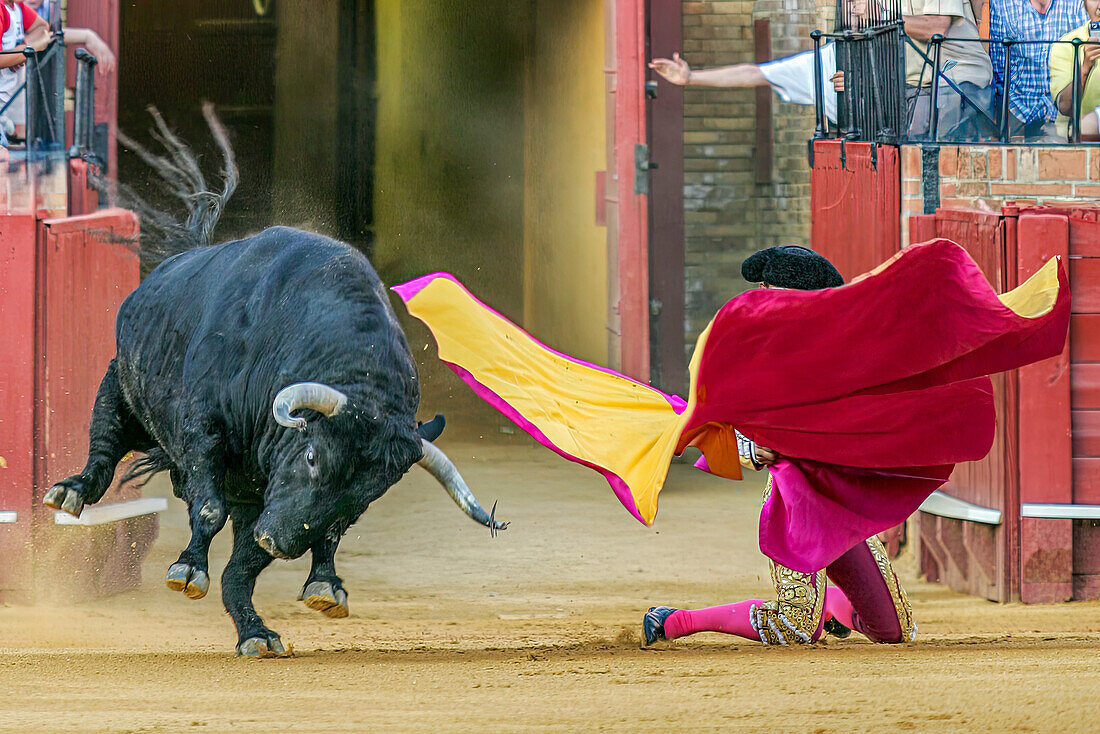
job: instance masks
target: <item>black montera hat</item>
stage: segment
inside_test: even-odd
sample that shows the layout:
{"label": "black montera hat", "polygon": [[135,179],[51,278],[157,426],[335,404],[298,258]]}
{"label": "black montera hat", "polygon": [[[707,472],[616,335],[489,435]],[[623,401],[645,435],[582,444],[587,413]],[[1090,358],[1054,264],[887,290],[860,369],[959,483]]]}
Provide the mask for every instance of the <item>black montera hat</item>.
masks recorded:
{"label": "black montera hat", "polygon": [[749,282],[762,282],[775,287],[805,290],[814,290],[842,286],[844,282],[842,277],[835,267],[824,257],[808,248],[795,245],[785,245],[772,247],[756,252],[743,262],[741,268],[742,276]]}

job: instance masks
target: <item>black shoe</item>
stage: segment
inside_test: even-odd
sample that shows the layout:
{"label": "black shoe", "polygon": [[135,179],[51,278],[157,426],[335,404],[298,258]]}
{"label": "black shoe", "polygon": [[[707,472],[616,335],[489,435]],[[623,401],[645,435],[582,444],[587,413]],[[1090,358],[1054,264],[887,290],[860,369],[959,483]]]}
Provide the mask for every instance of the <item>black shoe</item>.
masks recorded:
{"label": "black shoe", "polygon": [[838,621],[834,617],[825,621],[823,627],[824,632],[840,639],[846,638],[851,635],[852,630]]}
{"label": "black shoe", "polygon": [[666,639],[664,631],[664,624],[668,616],[678,610],[676,609],[663,606],[651,607],[643,617],[643,629],[644,645],[648,646],[660,640]]}

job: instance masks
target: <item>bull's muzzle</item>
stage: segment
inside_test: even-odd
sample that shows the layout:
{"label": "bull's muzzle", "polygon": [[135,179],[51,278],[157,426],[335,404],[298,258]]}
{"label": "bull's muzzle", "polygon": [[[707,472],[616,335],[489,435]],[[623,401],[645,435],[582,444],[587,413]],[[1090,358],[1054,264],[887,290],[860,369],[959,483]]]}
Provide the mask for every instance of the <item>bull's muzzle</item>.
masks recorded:
{"label": "bull's muzzle", "polygon": [[282,559],[289,559],[292,557],[280,550],[271,535],[265,532],[256,532],[255,539],[258,545],[268,553],[275,558]]}

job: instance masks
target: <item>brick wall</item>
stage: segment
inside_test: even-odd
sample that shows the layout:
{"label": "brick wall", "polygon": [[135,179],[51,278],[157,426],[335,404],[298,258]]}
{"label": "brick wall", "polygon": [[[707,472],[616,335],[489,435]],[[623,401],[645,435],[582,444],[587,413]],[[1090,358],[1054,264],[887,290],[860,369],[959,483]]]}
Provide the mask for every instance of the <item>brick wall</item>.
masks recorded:
{"label": "brick wall", "polygon": [[[980,208],[985,205],[998,211],[1003,202],[1012,200],[1022,204],[1042,204],[1064,202],[1083,202],[1095,204],[1100,197],[1100,148],[1093,146],[1022,147],[1000,146],[943,146],[939,153],[940,206],[944,208]],[[902,166],[902,205],[903,219],[923,212],[921,177],[921,152],[918,146],[907,146],[903,149]],[[908,225],[903,220],[903,238],[907,237]]]}
{"label": "brick wall", "polygon": [[[740,275],[740,263],[750,253],[760,248],[787,243],[809,244],[809,174],[806,145],[814,126],[813,107],[783,103],[772,95],[773,158],[771,182],[755,183],[754,154],[756,116],[755,89],[688,88],[684,95],[684,158],[686,345],[689,352],[700,332],[724,302],[747,287]],[[753,19],[766,18],[770,20],[772,55],[777,58],[813,48],[808,34],[815,28],[831,29],[832,2],[800,4],[790,0],[738,0],[726,2],[683,2],[683,55],[694,68],[754,62]]]}

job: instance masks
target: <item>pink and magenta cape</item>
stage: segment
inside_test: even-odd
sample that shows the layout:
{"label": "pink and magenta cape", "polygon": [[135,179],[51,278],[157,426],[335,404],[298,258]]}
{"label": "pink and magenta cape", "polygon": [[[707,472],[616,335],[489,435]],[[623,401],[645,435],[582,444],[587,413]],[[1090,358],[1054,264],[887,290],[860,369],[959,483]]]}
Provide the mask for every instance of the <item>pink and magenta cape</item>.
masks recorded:
{"label": "pink and magenta cape", "polygon": [[760,548],[772,560],[798,571],[813,572],[828,565],[855,544],[905,520],[927,496],[946,481],[955,463],[983,458],[992,444],[995,421],[990,375],[1061,354],[1066,339],[1070,303],[1065,271],[1055,258],[1016,290],[998,296],[964,249],[944,239],[907,248],[879,268],[842,287],[819,291],[753,289],[727,302],[698,340],[690,366],[691,386],[687,401],[608,370],[549,349],[474,297],[451,275],[437,272],[394,287],[412,313],[432,329],[442,359],[480,395],[544,445],[563,456],[602,472],[627,510],[646,525],[652,523],[670,459],[691,444],[703,452],[699,467],[728,478],[741,478],[734,428],[785,457],[771,468],[774,488],[760,515]]}

